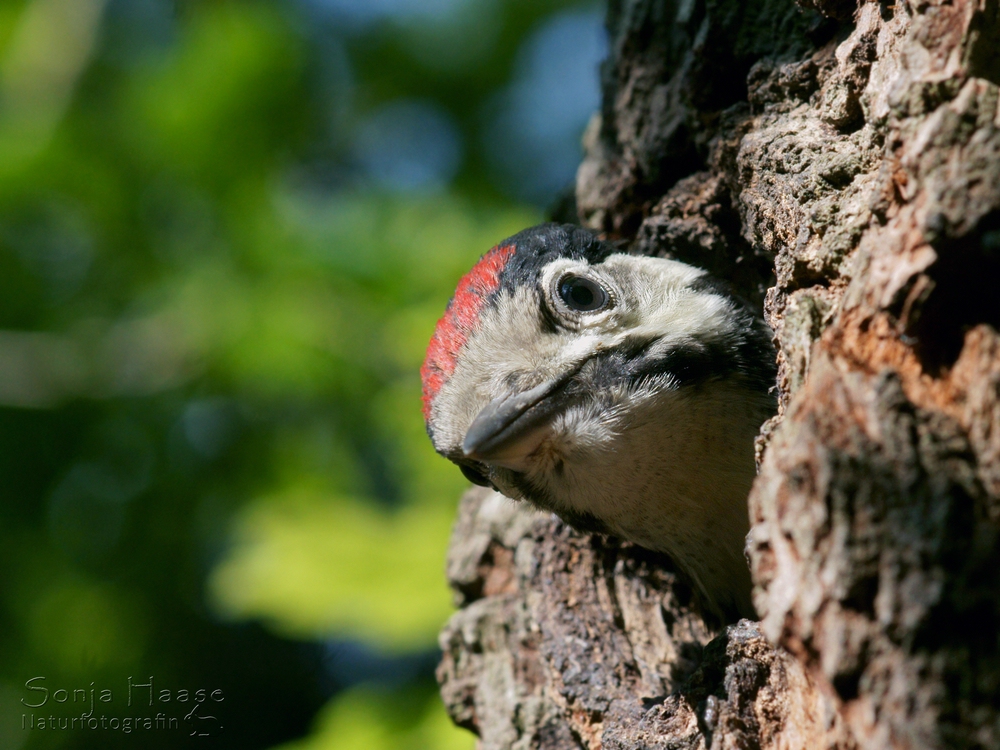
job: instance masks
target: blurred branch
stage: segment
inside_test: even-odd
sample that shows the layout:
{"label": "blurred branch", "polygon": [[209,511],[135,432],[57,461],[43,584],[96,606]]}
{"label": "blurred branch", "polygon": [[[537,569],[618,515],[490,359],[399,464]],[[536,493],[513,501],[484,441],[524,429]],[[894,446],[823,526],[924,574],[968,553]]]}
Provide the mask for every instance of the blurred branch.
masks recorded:
{"label": "blurred branch", "polygon": [[33,408],[53,407],[75,397],[105,397],[145,395],[181,385],[196,373],[198,356],[193,342],[182,335],[176,321],[165,313],[108,325],[92,321],[73,334],[65,335],[35,332],[0,331],[0,405]]}
{"label": "blurred branch", "polygon": [[12,170],[31,158],[46,145],[68,106],[76,84],[91,55],[100,30],[100,22],[107,0],[32,0],[25,9],[0,68],[0,154],[6,170]]}

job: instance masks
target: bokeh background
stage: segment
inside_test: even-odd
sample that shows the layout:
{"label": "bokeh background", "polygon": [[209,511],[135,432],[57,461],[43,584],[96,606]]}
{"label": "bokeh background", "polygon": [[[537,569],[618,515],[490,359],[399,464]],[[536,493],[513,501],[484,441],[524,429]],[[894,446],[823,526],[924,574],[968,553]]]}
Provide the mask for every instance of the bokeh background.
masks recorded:
{"label": "bokeh background", "polygon": [[[473,736],[449,725],[433,683],[437,631],[452,609],[442,566],[454,508],[466,480],[430,449],[420,416],[418,370],[426,343],[458,278],[495,242],[538,220],[574,178],[584,125],[599,103],[597,66],[606,51],[599,3],[569,0],[1,0],[0,28],[0,748],[279,748],[290,750],[473,747]],[[113,700],[95,714],[185,716],[195,702],[178,702],[182,690],[221,690],[225,699],[171,731],[24,729],[31,716],[78,717],[89,705],[72,700],[92,688],[112,690]],[[158,704],[125,710],[127,680],[145,685],[153,677]],[[223,728],[189,738],[207,713]]]}

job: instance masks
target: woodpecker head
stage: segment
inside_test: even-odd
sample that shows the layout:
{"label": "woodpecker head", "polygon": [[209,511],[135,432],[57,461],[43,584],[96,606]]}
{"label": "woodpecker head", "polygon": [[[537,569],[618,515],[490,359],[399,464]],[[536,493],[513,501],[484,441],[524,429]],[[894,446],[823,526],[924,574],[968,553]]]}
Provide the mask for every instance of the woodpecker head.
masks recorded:
{"label": "woodpecker head", "polygon": [[[773,407],[774,359],[764,325],[695,268],[675,261],[622,254],[587,231],[570,225],[545,224],[523,231],[489,250],[463,279],[433,335],[422,370],[424,415],[435,450],[456,463],[470,480],[553,511],[580,529],[613,533],[672,555],[717,607],[745,612],[749,606],[749,579],[741,551],[748,526],[746,498],[754,473],[753,438]],[[734,562],[743,592],[717,591],[734,585],[715,582],[733,578]]]}

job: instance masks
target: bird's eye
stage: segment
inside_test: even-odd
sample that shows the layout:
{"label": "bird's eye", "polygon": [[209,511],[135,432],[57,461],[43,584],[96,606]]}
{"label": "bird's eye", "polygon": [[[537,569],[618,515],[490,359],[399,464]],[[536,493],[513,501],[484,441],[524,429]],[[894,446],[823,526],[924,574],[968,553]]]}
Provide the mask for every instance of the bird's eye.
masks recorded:
{"label": "bird's eye", "polygon": [[467,465],[460,465],[460,470],[466,478],[474,484],[485,487],[491,487],[492,485],[480,471]]}
{"label": "bird's eye", "polygon": [[569,275],[565,277],[560,281],[558,289],[560,298],[571,310],[582,312],[592,312],[602,309],[607,305],[609,298],[608,293],[596,282],[585,277]]}

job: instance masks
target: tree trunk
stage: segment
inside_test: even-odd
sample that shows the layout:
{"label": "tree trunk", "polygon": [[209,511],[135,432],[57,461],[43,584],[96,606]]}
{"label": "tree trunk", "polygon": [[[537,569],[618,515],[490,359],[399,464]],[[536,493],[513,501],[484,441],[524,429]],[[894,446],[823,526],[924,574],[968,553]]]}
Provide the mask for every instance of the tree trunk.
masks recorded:
{"label": "tree trunk", "polygon": [[612,0],[607,14],[612,53],[603,70],[604,110],[589,130],[576,191],[581,221],[635,252],[673,257],[709,269],[761,305],[778,343],[780,408],[757,441],[761,468],[750,498],[750,553],[759,621],[723,628],[706,617],[668,559],[624,543],[579,533],[488,491],[473,490],[463,499],[447,568],[461,607],[442,633],[441,691],[454,719],[480,734],[482,748],[1000,748],[1000,208],[1000,0],[901,0],[896,4],[842,0],[780,0]]}

